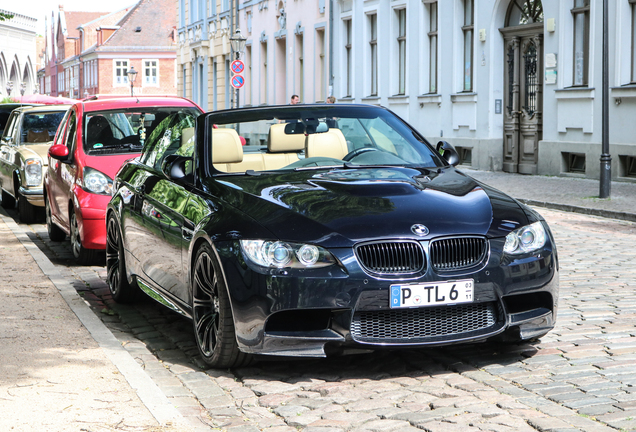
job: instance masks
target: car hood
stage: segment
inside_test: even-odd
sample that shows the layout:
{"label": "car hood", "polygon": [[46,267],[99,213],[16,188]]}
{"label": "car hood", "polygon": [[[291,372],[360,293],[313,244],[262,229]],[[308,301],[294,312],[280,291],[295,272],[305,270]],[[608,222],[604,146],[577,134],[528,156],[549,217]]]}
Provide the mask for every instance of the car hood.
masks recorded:
{"label": "car hood", "polygon": [[[213,187],[218,189],[214,194],[252,218],[282,240],[312,242],[329,246],[343,246],[358,242],[380,238],[408,238],[421,240],[449,235],[483,235],[491,237],[504,236],[513,229],[529,222],[519,203],[501,192],[483,185],[452,167],[433,171],[391,167],[373,167],[375,168],[316,170],[285,173],[215,177]],[[425,225],[429,234],[415,234],[413,226],[417,224]]]}
{"label": "car hood", "polygon": [[91,155],[83,155],[83,166],[93,168],[105,174],[113,179],[123,164],[129,160],[136,158],[141,154],[138,153],[125,153],[121,154],[111,154],[95,156]]}
{"label": "car hood", "polygon": [[51,142],[47,143],[37,144],[32,144],[24,145],[20,146],[18,151],[21,153],[23,160],[34,158],[39,158],[44,166],[48,166],[48,151],[51,145]]}

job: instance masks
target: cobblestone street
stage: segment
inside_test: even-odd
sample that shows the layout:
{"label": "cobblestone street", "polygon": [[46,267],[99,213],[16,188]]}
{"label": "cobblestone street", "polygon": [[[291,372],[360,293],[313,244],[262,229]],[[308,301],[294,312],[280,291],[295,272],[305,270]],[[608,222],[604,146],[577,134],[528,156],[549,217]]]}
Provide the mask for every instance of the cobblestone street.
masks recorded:
{"label": "cobblestone street", "polygon": [[632,223],[542,209],[537,210],[547,219],[557,240],[560,262],[560,295],[557,328],[538,342],[515,345],[480,344],[436,349],[379,352],[318,360],[265,358],[251,367],[229,371],[204,370],[198,357],[190,322],[147,300],[131,307],[113,303],[105,282],[105,267],[75,267],[68,243],[50,243],[44,224],[19,225],[80,294],[180,412],[199,430],[291,432],[382,431],[554,431],[599,431],[636,430],[636,265],[636,225]]}

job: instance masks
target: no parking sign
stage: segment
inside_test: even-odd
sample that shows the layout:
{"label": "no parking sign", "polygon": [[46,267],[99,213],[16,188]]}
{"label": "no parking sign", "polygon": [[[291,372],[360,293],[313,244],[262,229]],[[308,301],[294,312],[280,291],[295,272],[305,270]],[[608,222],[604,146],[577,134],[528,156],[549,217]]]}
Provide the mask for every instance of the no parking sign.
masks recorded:
{"label": "no parking sign", "polygon": [[231,69],[234,74],[242,74],[245,68],[244,62],[240,60],[236,60],[231,63]]}
{"label": "no parking sign", "polygon": [[242,87],[244,85],[245,81],[244,77],[241,75],[234,75],[231,79],[231,84],[233,88],[238,89]]}

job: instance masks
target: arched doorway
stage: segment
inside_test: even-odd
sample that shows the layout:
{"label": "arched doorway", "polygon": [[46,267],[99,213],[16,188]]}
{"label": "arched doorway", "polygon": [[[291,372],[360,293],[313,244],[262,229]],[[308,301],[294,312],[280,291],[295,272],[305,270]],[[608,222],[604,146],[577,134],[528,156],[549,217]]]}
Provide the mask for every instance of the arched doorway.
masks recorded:
{"label": "arched doorway", "polygon": [[542,138],[542,97],[543,19],[543,8],[540,0],[512,0],[509,5],[504,28],[500,29],[504,39],[504,132],[503,171],[526,174],[537,174],[538,143]]}

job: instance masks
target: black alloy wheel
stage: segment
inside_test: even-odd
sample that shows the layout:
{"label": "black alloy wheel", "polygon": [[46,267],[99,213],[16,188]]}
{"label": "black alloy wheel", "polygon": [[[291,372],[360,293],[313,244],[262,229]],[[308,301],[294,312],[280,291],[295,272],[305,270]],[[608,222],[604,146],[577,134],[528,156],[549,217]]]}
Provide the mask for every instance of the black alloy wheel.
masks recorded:
{"label": "black alloy wheel", "polygon": [[199,351],[205,363],[212,367],[219,368],[227,368],[244,366],[252,362],[253,356],[241,352],[237,345],[230,302],[227,291],[212,249],[209,245],[205,244],[198,250],[192,276],[192,286],[193,290],[192,303],[192,312],[195,337]]}
{"label": "black alloy wheel", "polygon": [[97,250],[83,248],[81,241],[77,219],[75,212],[71,209],[70,214],[70,236],[72,252],[77,261],[81,265],[89,265],[97,262],[98,254]]}
{"label": "black alloy wheel", "polygon": [[133,302],[139,299],[141,295],[141,291],[135,283],[131,284],[128,282],[125,263],[123,244],[119,224],[116,217],[112,214],[108,216],[107,227],[106,259],[107,281],[111,294],[114,300],[120,303],[128,303]]}
{"label": "black alloy wheel", "polygon": [[53,222],[50,204],[48,197],[45,197],[45,215],[47,230],[50,240],[56,242],[60,242],[65,240],[66,236],[65,232],[57,225]]}

